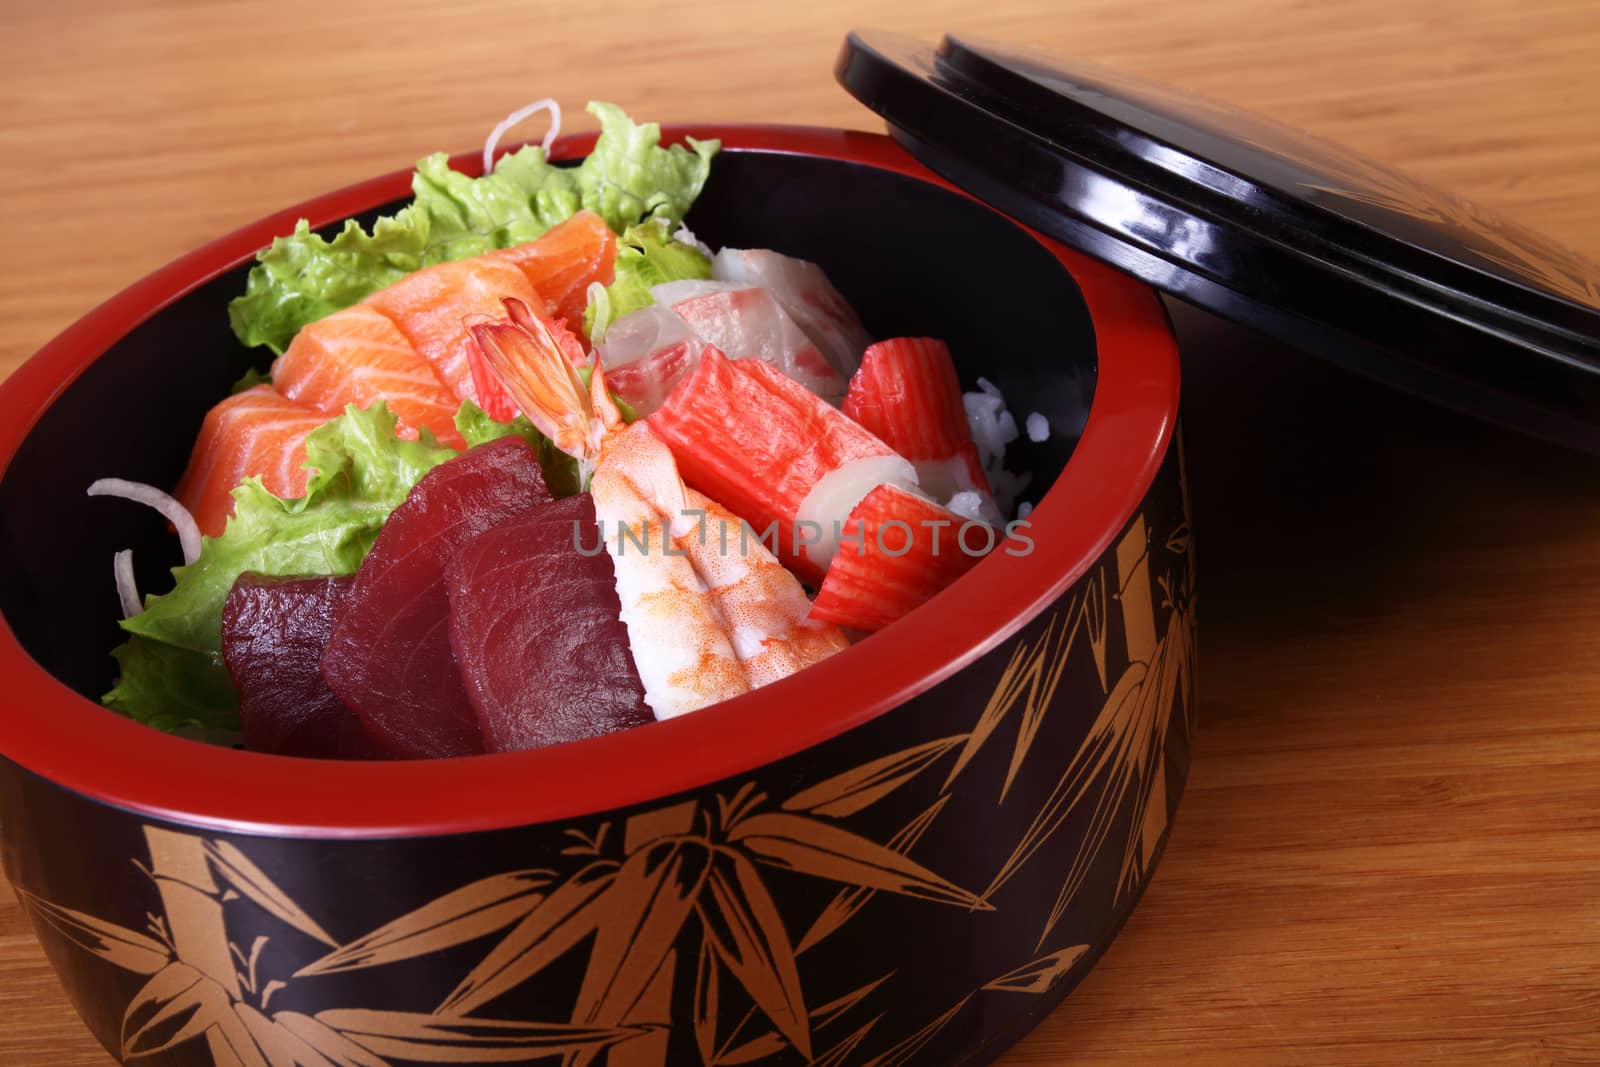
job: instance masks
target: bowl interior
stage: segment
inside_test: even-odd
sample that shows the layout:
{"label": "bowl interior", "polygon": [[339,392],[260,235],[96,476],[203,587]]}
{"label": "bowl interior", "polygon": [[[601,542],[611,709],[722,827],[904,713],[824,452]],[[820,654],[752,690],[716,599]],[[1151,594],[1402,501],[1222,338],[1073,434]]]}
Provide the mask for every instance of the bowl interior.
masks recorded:
{"label": "bowl interior", "polygon": [[[1007,467],[1033,476],[1022,498],[1037,501],[1063,467],[1086,421],[1096,376],[1094,330],[1077,285],[1058,259],[1023,229],[980,204],[929,182],[868,165],[771,151],[729,150],[721,155],[688,223],[711,246],[768,247],[820,263],[876,336],[928,335],[948,341],[969,390],[980,375],[999,385],[1019,423],[1033,410],[1047,416],[1053,433],[1043,444],[1021,439],[1008,451]],[[132,547],[140,590],[164,593],[172,581],[166,570],[180,562],[176,540],[156,513],[122,501],[86,498],[84,488],[97,477],[122,477],[170,488],[181,474],[204,414],[249,367],[265,370],[270,356],[241,346],[228,327],[227,302],[243,290],[248,263],[194,289],[144,321],[111,347],[62,392],[27,436],[0,482],[0,611],[28,653],[64,684],[93,699],[112,685],[115,667],[108,653],[120,639],[111,565],[113,552]],[[366,214],[364,222],[397,206],[388,203]]]}

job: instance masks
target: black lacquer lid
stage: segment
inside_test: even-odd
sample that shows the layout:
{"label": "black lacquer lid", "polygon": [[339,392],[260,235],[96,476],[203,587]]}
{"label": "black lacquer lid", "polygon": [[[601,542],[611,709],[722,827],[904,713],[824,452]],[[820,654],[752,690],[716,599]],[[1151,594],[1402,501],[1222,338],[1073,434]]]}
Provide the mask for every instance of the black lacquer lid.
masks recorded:
{"label": "black lacquer lid", "polygon": [[848,36],[835,71],[844,88],[886,119],[892,134],[935,171],[1019,220],[1182,298],[1393,386],[1526,433],[1600,454],[1600,266],[1527,229],[1344,149],[1259,117],[1088,64],[1010,46],[949,36],[937,48],[893,34],[858,32]]}

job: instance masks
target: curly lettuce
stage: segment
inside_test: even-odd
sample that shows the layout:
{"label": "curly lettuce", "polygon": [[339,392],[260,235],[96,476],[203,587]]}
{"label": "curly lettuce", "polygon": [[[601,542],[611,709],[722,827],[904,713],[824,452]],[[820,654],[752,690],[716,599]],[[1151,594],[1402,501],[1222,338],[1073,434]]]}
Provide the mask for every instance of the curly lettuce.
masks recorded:
{"label": "curly lettuce", "polygon": [[655,302],[650,291],[653,286],[672,281],[690,279],[711,279],[713,262],[695,246],[675,239],[668,223],[648,222],[630,228],[619,238],[613,283],[605,289],[604,299],[590,299],[584,314],[584,332],[591,337],[601,336],[609,325],[628,314]]}
{"label": "curly lettuce", "polygon": [[599,119],[602,129],[592,152],[576,167],[551,164],[534,144],[501,158],[491,173],[475,179],[450,168],[444,153],[422,159],[412,180],[414,200],[395,214],[377,219],[370,232],[351,219],[329,240],[312,231],[305,220],[258,255],[244,294],[229,304],[233,332],[248,346],[264,345],[281,354],[300,327],[350,305],[424,267],[530,241],[581,210],[595,211],[618,234],[649,218],[677,226],[702,189],[719,142],[687,139],[687,145],[661,146],[659,124],[636,124],[616,105],[592,102],[587,109]]}

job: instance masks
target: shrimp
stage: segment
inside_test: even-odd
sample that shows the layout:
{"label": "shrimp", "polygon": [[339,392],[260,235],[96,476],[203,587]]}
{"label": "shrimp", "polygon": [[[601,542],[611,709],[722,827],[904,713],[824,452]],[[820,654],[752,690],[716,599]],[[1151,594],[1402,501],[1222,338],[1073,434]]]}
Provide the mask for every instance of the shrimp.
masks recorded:
{"label": "shrimp", "polygon": [[843,649],[848,642],[839,627],[807,618],[811,604],[799,582],[725,507],[685,486],[671,452],[645,422],[625,425],[596,358],[587,385],[544,321],[519,300],[505,300],[509,321],[476,321],[470,327],[488,365],[526,416],[560,449],[577,459],[581,477],[591,492],[604,543],[614,565],[622,617],[649,707],[659,720],[684,714],[780,679]]}

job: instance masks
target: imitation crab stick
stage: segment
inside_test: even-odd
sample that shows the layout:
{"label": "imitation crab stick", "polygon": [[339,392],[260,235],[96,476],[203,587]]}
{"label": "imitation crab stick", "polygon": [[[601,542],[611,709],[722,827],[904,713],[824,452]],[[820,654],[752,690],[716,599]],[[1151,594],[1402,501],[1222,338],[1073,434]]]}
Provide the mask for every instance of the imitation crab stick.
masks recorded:
{"label": "imitation crab stick", "polygon": [[869,345],[842,404],[843,412],[869,430],[917,467],[920,488],[939,499],[948,499],[958,492],[976,492],[988,499],[991,491],[965,414],[960,385],[948,346],[933,338],[897,338]]}
{"label": "imitation crab stick", "polygon": [[[832,517],[818,511],[818,530],[808,531],[797,525],[808,500],[828,476],[852,470],[887,469],[909,478],[909,467],[881,440],[772,366],[756,359],[731,361],[715,348],[706,348],[695,369],[648,420],[653,432],[670,447],[686,480],[754,526],[760,534],[776,523],[778,557],[803,578],[819,582],[826,570],[826,553],[808,551],[808,543],[820,540]],[[857,500],[846,500],[837,518],[841,520]]]}

